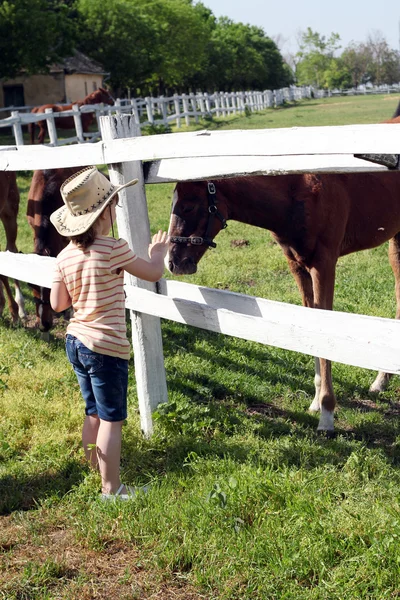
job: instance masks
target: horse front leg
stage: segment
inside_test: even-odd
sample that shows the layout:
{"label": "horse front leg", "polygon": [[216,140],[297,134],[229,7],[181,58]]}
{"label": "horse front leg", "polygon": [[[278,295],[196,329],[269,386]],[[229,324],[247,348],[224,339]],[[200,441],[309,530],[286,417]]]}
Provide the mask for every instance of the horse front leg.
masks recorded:
{"label": "horse front leg", "polygon": [[[314,308],[314,295],[312,279],[310,274],[306,268],[296,261],[291,258],[287,257],[288,264],[300,292],[303,306],[310,308]],[[315,356],[315,374],[314,379],[315,391],[315,395],[313,400],[309,407],[309,411],[315,413],[320,411],[320,399],[321,384],[320,365],[319,358]]]}
{"label": "horse front leg", "polygon": [[[331,362],[323,358],[319,358],[320,377],[319,382],[320,386],[318,403],[320,408],[321,414],[317,430],[320,431],[325,431],[332,434],[334,430],[334,411],[336,404],[336,400],[333,388],[331,370]],[[314,298],[314,307],[319,309],[332,310],[333,304],[335,273],[335,265],[337,264],[330,259],[325,259],[318,267],[316,266],[311,269],[311,276],[313,284]]]}
{"label": "horse front leg", "polygon": [[[394,275],[395,281],[396,309],[395,319],[400,319],[400,232],[394,238],[390,239],[388,252],[389,260]],[[378,393],[382,392],[386,389],[392,374],[380,371],[368,390],[373,393]]]}

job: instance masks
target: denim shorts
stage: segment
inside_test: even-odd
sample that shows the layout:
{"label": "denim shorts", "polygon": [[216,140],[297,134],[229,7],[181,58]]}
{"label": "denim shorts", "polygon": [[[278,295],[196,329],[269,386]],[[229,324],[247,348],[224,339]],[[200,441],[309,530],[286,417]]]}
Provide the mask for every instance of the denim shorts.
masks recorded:
{"label": "denim shorts", "polygon": [[128,360],[98,353],[89,349],[74,336],[67,334],[66,339],[66,350],[67,356],[77,376],[83,398],[86,404],[85,415],[96,415],[104,421],[116,422],[126,420],[127,414]]}

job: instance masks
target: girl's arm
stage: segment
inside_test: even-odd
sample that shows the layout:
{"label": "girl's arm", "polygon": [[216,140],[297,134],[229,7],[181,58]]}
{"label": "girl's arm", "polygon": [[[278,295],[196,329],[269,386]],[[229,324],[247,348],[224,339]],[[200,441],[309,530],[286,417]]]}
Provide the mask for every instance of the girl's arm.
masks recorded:
{"label": "girl's arm", "polygon": [[71,299],[68,292],[64,282],[54,282],[52,285],[50,295],[50,303],[53,310],[58,313],[70,308],[72,304]]}
{"label": "girl's arm", "polygon": [[164,259],[167,253],[169,240],[167,233],[160,231],[152,237],[152,242],[149,246],[149,260],[145,260],[138,257],[133,261],[124,266],[124,270],[133,275],[141,279],[153,282],[157,281],[161,278],[164,271]]}

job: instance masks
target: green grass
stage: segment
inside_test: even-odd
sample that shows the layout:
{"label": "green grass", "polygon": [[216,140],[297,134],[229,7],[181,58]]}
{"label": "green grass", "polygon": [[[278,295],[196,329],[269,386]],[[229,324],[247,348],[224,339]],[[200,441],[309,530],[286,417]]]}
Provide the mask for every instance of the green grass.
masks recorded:
{"label": "green grass", "polygon": [[[12,327],[6,313],[0,327],[0,599],[27,600],[114,598],[249,600],[379,600],[400,597],[400,476],[399,379],[392,378],[388,391],[375,399],[367,393],[374,372],[334,363],[333,378],[339,406],[336,416],[337,437],[332,441],[316,435],[317,417],[306,413],[313,396],[313,358],[164,321],[162,327],[169,402],[155,414],[155,435],[145,440],[140,431],[132,358],[129,385],[129,418],[124,428],[122,469],[124,481],[136,485],[152,483],[150,494],[130,503],[102,504],[99,500],[99,479],[86,466],[79,443],[83,411],[78,385],[64,354],[62,335],[66,325],[60,321],[50,342],[42,341],[33,328]],[[208,252],[199,265],[198,273],[184,281],[300,304],[299,295],[281,252],[267,231],[232,222],[218,237],[218,249]],[[381,121],[392,115],[399,99],[394,95],[316,100],[259,114],[204,123],[197,127],[234,128],[340,124]],[[393,318],[395,307],[393,279],[384,246],[340,259],[337,274],[335,306],[340,310]],[[151,230],[168,227],[172,185],[147,186]],[[20,173],[18,180],[22,197],[18,243],[23,252],[32,251],[32,236],[24,216],[31,173]],[[248,246],[231,247],[232,240],[248,239]],[[34,309],[29,290],[25,285],[30,314]],[[5,237],[0,231],[1,248]]]}

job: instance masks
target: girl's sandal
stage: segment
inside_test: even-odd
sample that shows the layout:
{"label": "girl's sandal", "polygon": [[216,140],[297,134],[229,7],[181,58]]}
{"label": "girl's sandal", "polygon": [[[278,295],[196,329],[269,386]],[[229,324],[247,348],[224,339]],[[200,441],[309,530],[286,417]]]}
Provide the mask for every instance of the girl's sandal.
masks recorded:
{"label": "girl's sandal", "polygon": [[[135,498],[138,494],[143,493],[147,493],[148,489],[148,486],[145,486],[137,488],[123,484],[122,483],[114,495],[113,493],[109,494],[102,493],[100,498],[104,501],[113,501],[117,499],[125,501],[125,500],[129,500]],[[125,486],[126,493],[122,494],[121,492]]]}

